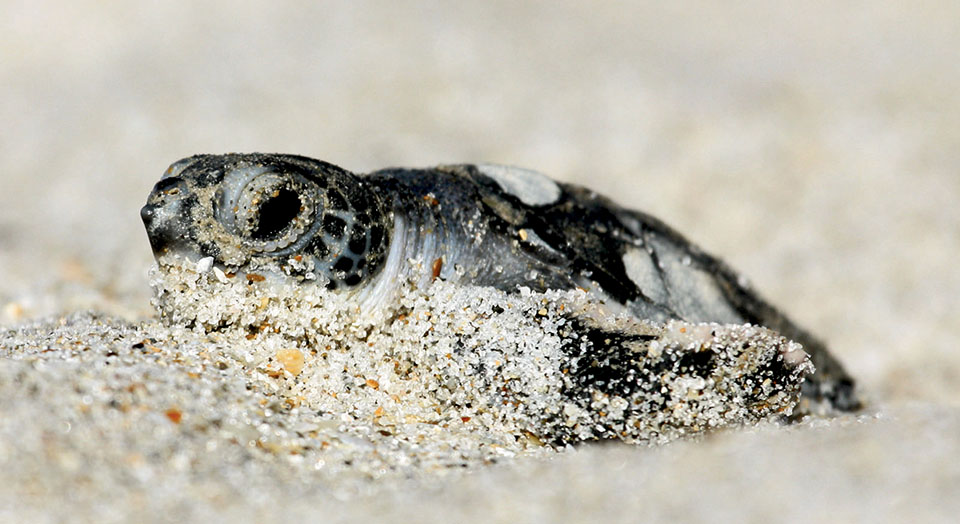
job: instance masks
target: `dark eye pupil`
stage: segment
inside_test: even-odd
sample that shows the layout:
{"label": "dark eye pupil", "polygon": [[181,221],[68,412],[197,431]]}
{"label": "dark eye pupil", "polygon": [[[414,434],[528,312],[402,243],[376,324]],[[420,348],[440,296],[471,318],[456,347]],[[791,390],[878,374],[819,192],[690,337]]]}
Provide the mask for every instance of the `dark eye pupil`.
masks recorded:
{"label": "dark eye pupil", "polygon": [[297,193],[289,189],[281,189],[262,203],[258,211],[259,219],[258,225],[251,235],[255,239],[261,240],[270,238],[275,236],[285,228],[300,214],[301,202]]}

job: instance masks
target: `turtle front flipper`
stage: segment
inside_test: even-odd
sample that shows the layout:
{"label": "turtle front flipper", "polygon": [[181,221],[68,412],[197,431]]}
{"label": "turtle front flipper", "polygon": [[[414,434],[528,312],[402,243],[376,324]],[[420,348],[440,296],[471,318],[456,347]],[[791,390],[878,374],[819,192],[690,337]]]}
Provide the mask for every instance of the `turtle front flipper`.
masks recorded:
{"label": "turtle front flipper", "polygon": [[639,323],[604,325],[580,318],[571,318],[565,332],[567,367],[563,370],[564,384],[563,393],[569,406],[564,408],[563,415],[545,426],[552,428],[552,438],[559,443],[583,440],[617,438],[650,442],[657,442],[717,429],[765,421],[780,421],[793,415],[804,380],[813,369],[808,356],[799,345],[766,328],[747,325],[726,325],[672,321],[662,324]]}

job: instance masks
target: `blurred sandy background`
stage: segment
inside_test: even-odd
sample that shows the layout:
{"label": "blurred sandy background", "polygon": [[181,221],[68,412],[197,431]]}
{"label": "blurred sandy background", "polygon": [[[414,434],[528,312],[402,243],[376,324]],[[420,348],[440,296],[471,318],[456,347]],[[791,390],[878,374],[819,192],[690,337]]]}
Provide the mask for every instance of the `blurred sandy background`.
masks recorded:
{"label": "blurred sandy background", "polygon": [[[442,498],[423,497],[425,515],[498,486],[513,502],[564,500],[563,491],[538,498],[529,474],[585,482],[591,464],[632,464],[649,469],[634,481],[646,485],[647,516],[690,516],[693,478],[741,495],[744,477],[718,474],[746,442],[758,442],[757,483],[765,483],[776,470],[781,491],[802,497],[823,480],[811,471],[793,476],[778,466],[789,437],[802,441],[782,463],[802,469],[815,449],[823,462],[847,456],[870,440],[878,452],[834,474],[852,476],[822,493],[827,513],[840,521],[862,517],[856,496],[893,494],[927,478],[928,519],[944,515],[934,494],[960,490],[956,469],[931,473],[922,458],[934,447],[957,450],[960,427],[960,204],[960,3],[936,0],[916,2],[608,2],[143,2],[1,2],[0,45],[0,324],[15,325],[35,317],[88,307],[136,319],[152,315],[145,273],[152,259],[137,211],[168,163],[190,154],[236,151],[290,152],[321,158],[355,171],[485,160],[528,167],[611,194],[617,201],[656,214],[744,272],[765,295],[830,342],[877,408],[903,423],[830,430],[826,437],[732,436],[685,449],[684,456],[592,448],[566,462],[496,473],[489,484],[453,486]],[[696,471],[656,498],[648,485],[685,464]],[[737,519],[759,519],[762,492],[740,506],[721,496]],[[888,517],[907,515],[919,495],[898,499]],[[548,522],[581,514],[549,509],[528,515]],[[930,443],[896,445],[915,431],[934,431]],[[620,477],[602,475],[595,484],[566,489],[581,494]]]}

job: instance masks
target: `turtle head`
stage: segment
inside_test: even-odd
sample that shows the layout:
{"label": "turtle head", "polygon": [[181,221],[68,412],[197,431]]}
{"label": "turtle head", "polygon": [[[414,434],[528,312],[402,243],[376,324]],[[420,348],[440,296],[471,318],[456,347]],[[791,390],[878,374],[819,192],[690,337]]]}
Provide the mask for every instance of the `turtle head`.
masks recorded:
{"label": "turtle head", "polygon": [[299,156],[272,154],[228,154],[190,156],[171,165],[151,192],[141,213],[154,254],[160,265],[195,263],[209,257],[223,270],[269,272],[309,281],[323,275],[328,288],[355,287],[377,273],[385,261],[392,224],[391,212],[371,186],[360,177],[331,164]]}

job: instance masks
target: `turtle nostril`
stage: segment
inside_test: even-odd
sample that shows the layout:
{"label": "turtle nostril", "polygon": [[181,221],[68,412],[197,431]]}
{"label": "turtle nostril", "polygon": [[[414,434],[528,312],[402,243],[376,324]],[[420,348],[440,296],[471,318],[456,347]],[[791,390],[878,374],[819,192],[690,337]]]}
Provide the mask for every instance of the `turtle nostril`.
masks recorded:
{"label": "turtle nostril", "polygon": [[151,205],[146,205],[141,208],[140,213],[141,218],[145,225],[149,225],[153,219],[155,212],[155,206]]}

